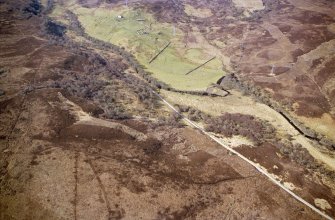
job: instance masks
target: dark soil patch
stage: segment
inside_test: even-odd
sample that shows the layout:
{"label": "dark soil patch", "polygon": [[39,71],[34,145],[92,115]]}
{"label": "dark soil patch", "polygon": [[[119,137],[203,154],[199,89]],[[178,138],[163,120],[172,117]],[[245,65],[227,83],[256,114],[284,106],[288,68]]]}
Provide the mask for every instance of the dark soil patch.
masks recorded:
{"label": "dark soil patch", "polygon": [[97,104],[90,100],[85,99],[77,96],[73,96],[69,94],[66,90],[62,90],[62,95],[74,103],[75,103],[82,108],[83,111],[88,113],[94,117],[97,117],[104,112]]}
{"label": "dark soil patch", "polygon": [[289,32],[292,28],[292,26],[287,24],[279,23],[274,24],[279,28],[279,30],[285,34],[285,33]]}
{"label": "dark soil patch", "polygon": [[60,132],[60,138],[63,139],[63,138],[70,139],[81,139],[80,141],[82,141],[82,139],[87,139],[90,140],[94,139],[105,140],[134,140],[132,139],[134,138],[118,129],[108,128],[107,127],[88,125],[76,124],[64,129]]}
{"label": "dark soil patch", "polygon": [[259,73],[263,73],[264,75],[267,74],[271,73],[272,68],[273,67],[268,65],[266,66],[262,66],[258,67],[256,71],[254,72]]}
{"label": "dark soil patch", "polygon": [[3,57],[12,57],[25,55],[32,52],[44,42],[33,37],[27,37],[19,40],[13,44],[9,44],[0,48],[2,51],[6,51],[10,52],[0,56]]}
{"label": "dark soil patch", "polygon": [[305,52],[309,52],[310,50],[314,49],[321,44],[335,38],[335,34],[330,32],[327,28],[328,27],[316,27],[311,27],[299,28],[290,31],[288,37],[291,42],[295,44],[302,44]]}
{"label": "dark soil patch", "polygon": [[[244,47],[249,48],[244,50],[245,53],[249,51],[247,50],[252,50],[253,52],[256,48],[258,49],[263,48],[267,46],[269,46],[276,42],[277,40],[273,38],[269,32],[267,30],[264,35],[253,37],[255,38],[250,39],[249,38]],[[253,49],[248,49],[251,48]]]}
{"label": "dark soil patch", "polygon": [[203,164],[199,163],[189,168],[190,170],[190,178],[193,182],[194,183],[199,184],[210,185],[215,184],[226,181],[232,181],[237,179],[241,179],[245,178],[243,177],[229,165],[217,158],[212,158],[207,161],[207,162]]}
{"label": "dark soil patch", "polygon": [[[273,145],[269,143],[265,143],[260,146],[256,147],[252,147],[245,145],[241,146],[235,149],[239,152],[244,155],[251,160],[261,164],[271,173],[278,175],[282,174],[283,170],[284,167],[283,167],[282,163],[286,163],[290,161],[284,160],[278,157],[278,154],[280,154],[279,150]],[[276,166],[277,168],[273,167]]]}
{"label": "dark soil patch", "polygon": [[80,72],[84,71],[85,62],[88,62],[87,57],[82,56],[78,55],[74,55],[70,56],[64,60],[63,65],[60,64],[60,67],[62,67],[67,70],[76,71]]}
{"label": "dark soil patch", "polygon": [[323,58],[320,58],[313,60],[311,68],[313,69],[317,67],[322,63],[324,59]]}
{"label": "dark soil patch", "polygon": [[289,71],[291,69],[289,67],[277,66],[279,67],[275,67],[273,73],[276,75],[280,75]]}
{"label": "dark soil patch", "polygon": [[323,14],[313,11],[304,11],[299,14],[296,14],[289,17],[303,24],[323,25],[328,25],[335,22],[335,20],[331,17],[325,14]]}
{"label": "dark soil patch", "polygon": [[[39,68],[47,63],[50,68],[52,67],[62,60],[64,60],[68,55],[68,51],[64,50],[64,48],[58,46],[52,45],[48,45],[47,47],[43,47],[35,51],[26,58],[25,62],[25,66],[29,68]],[[41,78],[43,79],[44,76],[42,74]]]}
{"label": "dark soil patch", "polygon": [[15,100],[16,100],[18,99],[11,98],[9,99],[7,99],[0,102],[0,113],[4,113],[8,106],[11,106],[13,107],[9,107],[10,108],[16,108],[13,106],[12,105],[14,104],[14,105],[18,105],[19,104],[18,102],[15,104]]}
{"label": "dark soil patch", "polygon": [[328,102],[325,98],[321,96],[317,97],[310,97],[298,98],[297,101],[299,105],[298,109],[296,110],[296,114],[307,117],[321,117],[324,113],[328,113],[330,110],[330,106]]}
{"label": "dark soil patch", "polygon": [[195,164],[202,165],[208,161],[210,159],[214,157],[214,156],[211,155],[204,151],[196,151],[198,152],[191,153],[187,155],[191,161],[191,163]]}
{"label": "dark soil patch", "polygon": [[256,192],[258,196],[260,199],[260,201],[270,209],[272,210],[273,209],[277,209],[275,208],[281,205],[277,203],[276,200],[270,197],[269,197],[267,193],[261,190],[257,190]]}
{"label": "dark soil patch", "polygon": [[297,62],[299,56],[303,55],[305,52],[301,49],[297,49],[295,50],[291,53],[291,54],[293,58],[293,61],[296,62]]}
{"label": "dark soil patch", "polygon": [[307,196],[307,200],[311,202],[313,205],[315,197],[316,198],[321,198],[327,200],[330,205],[331,203],[332,208],[331,210],[327,210],[328,212],[328,214],[335,215],[335,208],[334,210],[335,199],[332,193],[330,188],[311,181],[309,181],[305,184],[308,186],[309,195]]}
{"label": "dark soil patch", "polygon": [[[325,63],[324,67],[319,71],[317,77],[315,77],[316,82],[317,80],[318,85],[322,87],[324,84],[332,78],[334,77],[335,71],[335,57]],[[315,62],[320,63],[321,61],[318,62],[317,59]],[[315,64],[314,61],[313,60],[313,65]]]}
{"label": "dark soil patch", "polygon": [[139,143],[139,145],[143,150],[146,155],[154,156],[155,155],[160,154],[162,153],[161,149],[163,145],[163,143],[155,138],[149,137],[148,139],[143,142]]}
{"label": "dark soil patch", "polygon": [[149,127],[149,125],[148,124],[138,120],[137,120],[128,119],[124,120],[118,122],[121,123],[136,130],[140,132],[144,132],[146,133]]}

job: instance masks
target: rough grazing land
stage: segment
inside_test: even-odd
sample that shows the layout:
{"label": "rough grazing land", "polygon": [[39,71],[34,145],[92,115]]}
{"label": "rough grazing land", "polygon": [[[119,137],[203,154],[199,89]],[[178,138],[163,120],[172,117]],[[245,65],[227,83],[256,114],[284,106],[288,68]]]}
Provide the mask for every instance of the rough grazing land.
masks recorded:
{"label": "rough grazing land", "polygon": [[[187,43],[201,38],[220,52],[222,61],[226,68],[237,73],[240,78],[251,81],[269,93],[274,98],[291,109],[304,123],[331,138],[335,137],[334,133],[328,133],[335,130],[332,125],[328,125],[327,130],[312,123],[323,117],[328,117],[334,126],[334,68],[330,68],[334,58],[335,36],[334,27],[335,5],[333,1],[271,1],[263,0],[265,9],[256,11],[249,16],[250,8],[241,8],[239,4],[235,5],[233,1],[213,1],[207,2],[199,1],[171,1],[163,6],[161,1],[148,2],[146,6],[138,6],[148,10],[160,21],[178,25],[179,29],[188,34],[186,39]],[[204,18],[188,15],[184,10],[184,4],[191,4],[195,8],[199,10],[203,8],[210,9],[213,16]],[[164,13],[159,12],[164,7]]]}
{"label": "rough grazing land", "polygon": [[[329,215],[335,217],[335,173],[332,167],[334,156],[332,151],[319,143],[308,140],[273,109],[237,91],[225,91],[229,96],[209,96],[205,93],[174,91],[164,90],[164,82],[182,90],[206,89],[210,83],[216,83],[225,71],[215,72],[218,64],[270,92],[273,98],[290,102],[297,117],[311,125],[317,121],[328,120],[321,130],[330,131],[333,114],[333,72],[334,1],[261,1],[252,1],[256,5],[246,5],[238,1],[211,1],[189,0],[129,2],[127,10],[123,1],[82,0],[78,1],[46,0],[40,2],[36,0],[0,0],[0,219],[226,219],[320,219],[319,215],[293,198],[240,158],[228,152],[199,131],[182,124],[179,116],[170,112],[152,91],[160,92],[183,113],[250,159],[259,164],[291,190]],[[151,46],[144,33],[140,42],[122,42],[128,38],[106,40],[105,26],[115,17],[115,8],[124,8],[126,17],[136,15],[152,21],[152,29],[166,27],[159,35],[166,41],[181,41],[180,45],[167,50],[165,55],[177,60],[174,69],[189,70],[217,54],[215,61],[186,76],[171,72],[173,77],[167,75],[162,57],[155,61],[155,67],[148,67],[146,61],[164,45],[162,40]],[[135,38],[122,28],[115,28],[115,36]],[[132,22],[114,20],[110,25],[125,23],[128,28],[135,28]],[[142,41],[146,55],[136,54]],[[123,48],[110,45],[118,39]],[[173,24],[176,28],[176,37],[171,30]],[[102,27],[94,23],[101,18]],[[202,78],[203,73],[216,75]],[[153,76],[147,75],[146,70],[153,72]],[[168,59],[166,65],[171,66]]]}
{"label": "rough grazing land", "polygon": [[[333,1],[322,0],[315,2],[311,0],[305,1],[272,0],[242,1],[214,1],[206,2],[201,0],[191,1],[186,0],[164,1],[129,1],[128,7],[124,6],[124,1],[114,1],[106,2],[98,1],[81,1],[79,6],[69,3],[58,8],[58,20],[65,22],[64,10],[70,10],[76,14],[87,33],[102,40],[123,46],[134,54],[141,64],[158,79],[180,90],[205,90],[210,84],[214,83],[228,71],[234,72],[243,80],[253,83],[290,111],[294,117],[315,131],[335,141],[334,98],[334,68],[331,68],[334,61],[335,32],[334,5]],[[171,46],[149,66],[148,61],[168,42],[172,42]],[[186,77],[185,73],[214,56],[217,58]],[[117,19],[117,15],[122,15],[123,19]]]}
{"label": "rough grazing land", "polygon": [[[202,69],[195,72],[190,76],[185,75],[188,71],[207,61],[212,55],[201,45],[188,47],[182,42],[185,34],[180,30],[167,23],[156,23],[154,18],[149,14],[142,10],[131,10],[127,7],[121,6],[111,8],[106,6],[99,8],[78,8],[72,11],[78,15],[79,20],[88,34],[102,40],[128,48],[138,59],[154,76],[177,89],[188,90],[204,90],[210,83],[214,82],[224,74],[221,68],[221,63],[219,59],[212,61]],[[155,61],[149,64],[150,59],[161,50],[169,41],[172,45],[168,47],[161,56],[157,57]],[[120,15],[124,17],[120,19],[116,19]]]}

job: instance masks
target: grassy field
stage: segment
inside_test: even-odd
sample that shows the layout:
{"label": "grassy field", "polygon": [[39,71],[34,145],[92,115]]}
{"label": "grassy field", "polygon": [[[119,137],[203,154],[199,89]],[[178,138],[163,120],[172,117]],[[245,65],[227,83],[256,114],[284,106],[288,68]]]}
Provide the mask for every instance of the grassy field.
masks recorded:
{"label": "grassy field", "polygon": [[294,114],[292,115],[300,121],[304,123],[307,127],[313,128],[315,131],[325,135],[330,139],[334,141],[335,141],[335,130],[331,128],[335,125],[334,124],[335,121],[330,114],[326,113],[325,113],[319,118],[309,118],[301,116]]}
{"label": "grassy field", "polygon": [[[185,36],[183,32],[169,24],[163,23],[159,23],[149,14],[139,10],[134,10],[124,6],[116,8],[107,8],[103,7],[97,8],[87,8],[77,7],[71,9],[77,16],[88,34],[101,40],[109,42],[124,47],[135,55],[139,62],[146,67],[148,71],[153,73],[154,77],[168,84],[177,89],[186,90],[203,90],[209,85],[217,81],[224,73],[221,68],[221,62],[219,58],[215,59],[192,73],[188,75],[184,74],[213,57],[216,54],[211,54],[201,46],[193,48],[188,48],[183,40]],[[169,41],[171,44],[155,61],[149,64],[150,59],[165,46]],[[124,18],[118,19],[119,14]]]}
{"label": "grassy field", "polygon": [[[74,0],[68,0],[67,2],[63,4],[59,4],[58,2],[55,4],[54,5],[52,11],[49,15],[52,19],[57,20],[57,21],[66,25],[69,25],[69,21],[65,18],[65,12],[68,7],[75,4],[77,2]],[[47,4],[47,0],[42,0],[42,4],[45,5]]]}

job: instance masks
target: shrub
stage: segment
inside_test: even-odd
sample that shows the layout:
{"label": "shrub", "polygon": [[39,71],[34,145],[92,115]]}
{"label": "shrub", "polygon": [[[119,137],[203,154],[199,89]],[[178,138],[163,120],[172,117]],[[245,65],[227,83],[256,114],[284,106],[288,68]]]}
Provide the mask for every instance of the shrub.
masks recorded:
{"label": "shrub", "polygon": [[237,113],[238,114],[232,114],[226,113],[221,116],[217,117],[209,117],[206,121],[206,125],[205,127],[206,131],[222,134],[225,136],[230,137],[234,135],[240,135],[246,137],[255,142],[256,146],[260,144],[267,140],[270,140],[275,138],[274,128],[267,123],[255,118],[250,115],[245,115]]}
{"label": "shrub", "polygon": [[25,13],[36,15],[40,14],[41,10],[41,6],[38,0],[31,0],[31,1],[28,6],[25,7],[24,10]]}
{"label": "shrub", "polygon": [[62,25],[56,23],[50,20],[49,19],[46,23],[46,29],[48,34],[59,37],[63,37],[65,33],[66,29],[66,27]]}

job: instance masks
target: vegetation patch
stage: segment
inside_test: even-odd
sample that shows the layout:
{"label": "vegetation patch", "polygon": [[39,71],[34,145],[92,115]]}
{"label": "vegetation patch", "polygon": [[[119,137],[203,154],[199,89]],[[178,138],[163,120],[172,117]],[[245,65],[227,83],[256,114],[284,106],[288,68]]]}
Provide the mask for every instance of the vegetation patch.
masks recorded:
{"label": "vegetation patch", "polygon": [[265,140],[275,139],[275,129],[267,123],[261,121],[250,115],[236,114],[232,114],[226,113],[221,116],[210,118],[206,121],[206,128],[205,126],[206,131],[222,134],[227,137],[231,137],[235,135],[240,135],[246,137],[251,140],[257,145],[261,144]]}
{"label": "vegetation patch", "polygon": [[31,1],[28,6],[27,5],[24,9],[24,12],[29,14],[36,15],[40,14],[41,10],[41,6],[38,0],[31,0]]}
{"label": "vegetation patch", "polygon": [[[127,51],[131,52],[142,65],[158,79],[172,86],[173,88],[181,90],[205,90],[210,84],[215,82],[224,74],[221,68],[221,61],[216,59],[208,63],[196,71],[189,75],[184,75],[189,71],[195,68],[205,62],[213,56],[199,45],[199,48],[186,48],[183,40],[185,35],[179,28],[174,28],[171,24],[163,23],[158,23],[151,14],[146,13],[139,9],[134,9],[125,7],[111,8],[104,8],[100,7],[95,9],[83,8],[77,8],[72,10],[78,17],[85,30],[89,35],[101,40],[126,48]],[[172,44],[153,62],[149,65],[149,60],[161,50],[169,41]]]}
{"label": "vegetation patch", "polygon": [[46,25],[47,33],[58,37],[63,37],[66,31],[66,27],[60,24],[58,24],[50,20],[48,21],[47,21]]}

